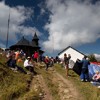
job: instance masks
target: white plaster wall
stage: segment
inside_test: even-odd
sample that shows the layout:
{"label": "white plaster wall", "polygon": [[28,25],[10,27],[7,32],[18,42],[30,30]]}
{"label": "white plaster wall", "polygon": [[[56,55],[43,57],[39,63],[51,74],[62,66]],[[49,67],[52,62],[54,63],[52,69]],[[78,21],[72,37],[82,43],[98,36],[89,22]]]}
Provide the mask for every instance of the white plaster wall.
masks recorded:
{"label": "white plaster wall", "polygon": [[77,59],[83,60],[81,59],[85,56],[84,55],[75,50],[71,48],[69,48],[63,52],[59,55],[57,56],[62,59],[64,58],[64,56],[65,52],[68,56],[69,53],[71,56],[71,61],[72,59],[75,63]]}

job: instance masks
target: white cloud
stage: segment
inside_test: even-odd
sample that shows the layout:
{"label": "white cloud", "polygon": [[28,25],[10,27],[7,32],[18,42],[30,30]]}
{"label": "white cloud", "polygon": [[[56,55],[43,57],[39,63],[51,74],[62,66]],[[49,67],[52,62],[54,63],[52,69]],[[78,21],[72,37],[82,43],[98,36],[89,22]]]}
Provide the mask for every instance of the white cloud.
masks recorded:
{"label": "white cloud", "polygon": [[43,8],[41,8],[41,12],[40,12],[42,16],[45,12],[45,9]]}
{"label": "white cloud", "polygon": [[6,42],[5,44],[1,43],[0,44],[0,48],[6,47],[5,46]]}
{"label": "white cloud", "polygon": [[100,3],[98,3],[94,5],[89,2],[77,2],[77,0],[67,0],[63,2],[60,2],[63,0],[47,0],[47,8],[51,11],[51,15],[49,17],[50,23],[47,23],[45,27],[49,32],[49,35],[48,40],[43,43],[44,47],[47,51],[52,51],[53,47],[56,50],[60,50],[64,48],[65,48],[70,45],[72,46],[79,45],[87,43],[90,43],[96,41],[99,37],[100,39]]}
{"label": "white cloud", "polygon": [[100,54],[94,54],[97,59],[100,59]]}
{"label": "white cloud", "polygon": [[38,31],[36,28],[28,26],[25,26],[24,23],[26,20],[31,19],[31,15],[35,14],[33,13],[35,12],[31,9],[23,6],[11,7],[10,8],[7,4],[6,6],[4,1],[2,2],[0,2],[0,41],[3,41],[1,42],[1,46],[5,47],[4,46],[6,41],[7,34],[7,32],[8,26],[7,28],[8,22],[9,12],[10,10],[10,17],[9,32],[9,42],[11,42],[16,43],[17,39],[16,35],[21,34],[33,36],[35,31],[37,30]]}

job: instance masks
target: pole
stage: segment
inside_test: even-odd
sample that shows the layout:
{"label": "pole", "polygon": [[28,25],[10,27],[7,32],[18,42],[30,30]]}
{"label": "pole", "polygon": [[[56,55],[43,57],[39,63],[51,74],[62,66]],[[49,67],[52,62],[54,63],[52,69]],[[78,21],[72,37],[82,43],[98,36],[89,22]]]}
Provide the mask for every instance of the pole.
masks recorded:
{"label": "pole", "polygon": [[8,42],[9,32],[9,28],[10,16],[10,7],[9,9],[9,13],[8,22],[7,33],[7,37],[6,46],[6,50],[8,46]]}
{"label": "pole", "polygon": [[53,54],[54,52],[54,35],[52,33],[52,39],[53,43],[52,41],[53,47]]}

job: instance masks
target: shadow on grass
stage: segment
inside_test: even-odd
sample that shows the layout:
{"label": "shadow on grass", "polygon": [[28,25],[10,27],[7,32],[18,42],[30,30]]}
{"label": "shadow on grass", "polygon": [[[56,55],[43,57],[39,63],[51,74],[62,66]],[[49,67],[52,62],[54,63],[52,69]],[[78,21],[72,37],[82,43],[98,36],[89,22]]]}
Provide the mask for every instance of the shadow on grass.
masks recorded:
{"label": "shadow on grass", "polygon": [[8,67],[6,65],[0,62],[0,66],[1,65],[5,67]]}
{"label": "shadow on grass", "polygon": [[76,77],[78,76],[69,74],[68,76],[72,77]]}

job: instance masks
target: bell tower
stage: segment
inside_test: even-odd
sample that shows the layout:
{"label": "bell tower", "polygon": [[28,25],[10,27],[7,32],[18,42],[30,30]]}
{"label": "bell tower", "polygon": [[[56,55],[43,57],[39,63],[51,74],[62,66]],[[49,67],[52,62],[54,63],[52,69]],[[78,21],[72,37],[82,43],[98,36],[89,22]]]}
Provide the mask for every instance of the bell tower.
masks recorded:
{"label": "bell tower", "polygon": [[34,36],[32,40],[32,41],[34,45],[34,46],[38,47],[39,45],[38,40],[39,42],[39,38],[37,36],[36,31],[34,35]]}

